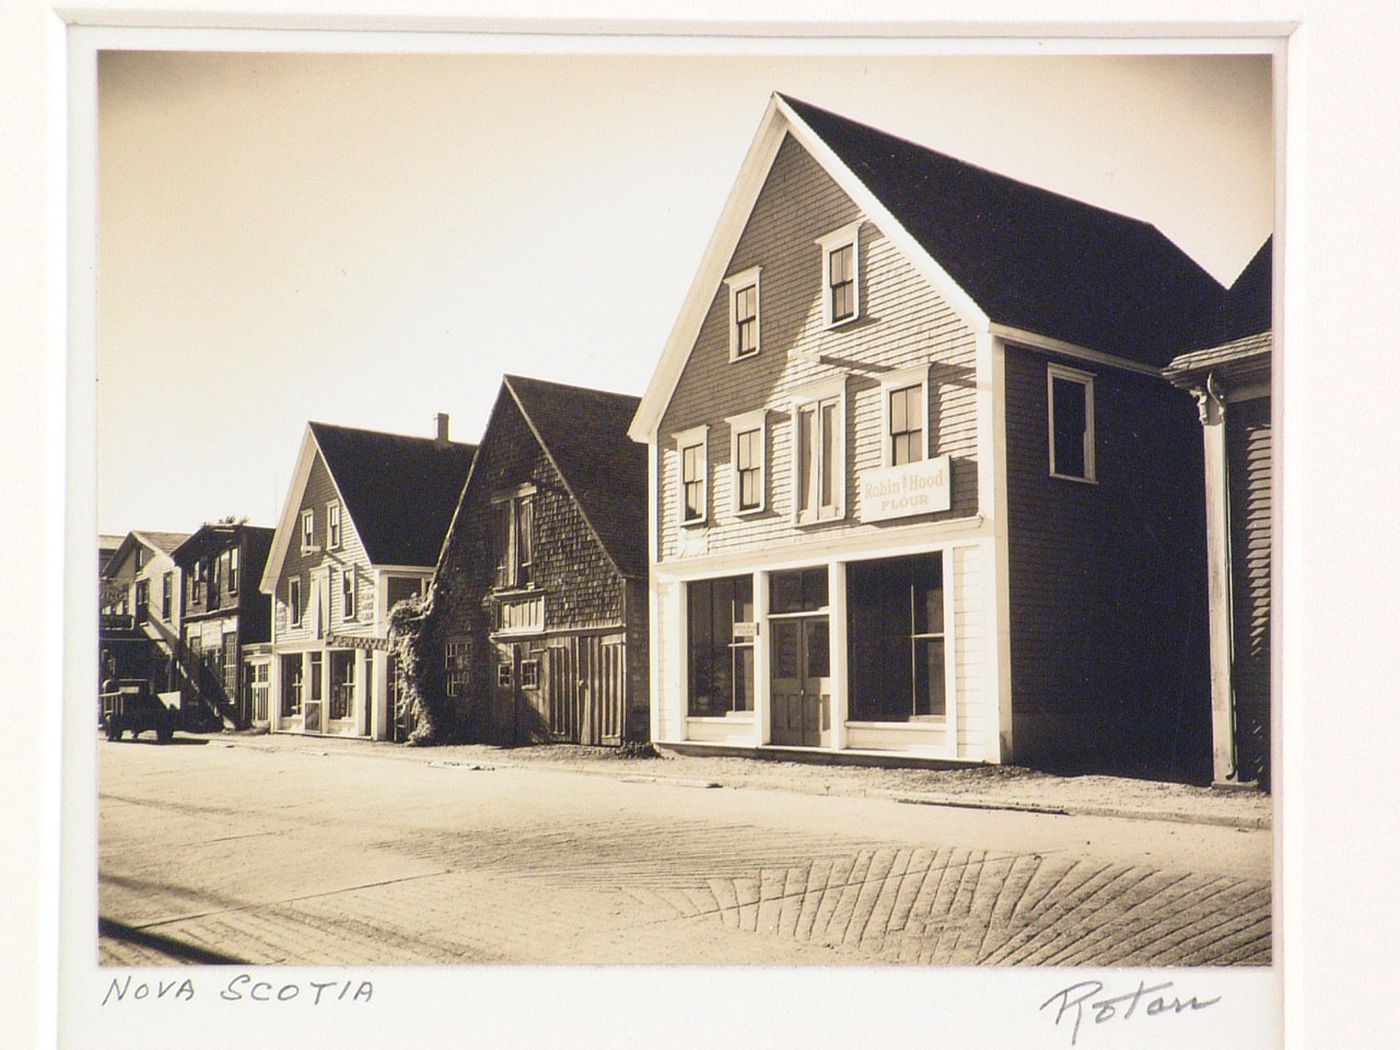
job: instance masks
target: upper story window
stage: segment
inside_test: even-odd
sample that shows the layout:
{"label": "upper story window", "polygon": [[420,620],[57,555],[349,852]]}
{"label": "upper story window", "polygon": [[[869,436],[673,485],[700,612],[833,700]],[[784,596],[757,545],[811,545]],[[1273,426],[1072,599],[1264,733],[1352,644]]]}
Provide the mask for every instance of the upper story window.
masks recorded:
{"label": "upper story window", "polygon": [[167,571],[162,578],[162,606],[161,618],[168,622],[172,619],[173,596],[173,573]]}
{"label": "upper story window", "polygon": [[928,403],[928,365],[922,365],[906,369],[882,377],[881,388],[884,401],[884,444],[883,463],[888,466],[920,462],[927,458],[929,450],[927,409]]}
{"label": "upper story window", "polygon": [[840,379],[804,388],[793,395],[794,499],[795,518],[798,524],[840,519],[844,514],[846,478],[845,461],[845,401],[844,384]]}
{"label": "upper story window", "polygon": [[303,613],[301,583],[300,577],[294,577],[288,580],[288,591],[287,602],[289,613],[289,623],[293,626],[299,626],[302,622]]}
{"label": "upper story window", "polygon": [[1047,369],[1049,460],[1049,474],[1054,477],[1090,482],[1095,482],[1094,377],[1090,374],[1056,364],[1048,364]]}
{"label": "upper story window", "polygon": [[727,419],[731,435],[732,488],[734,512],[741,515],[761,512],[766,504],[766,411],[759,410]]}
{"label": "upper story window", "polygon": [[222,588],[222,582],[221,571],[224,563],[221,558],[215,557],[210,560],[211,571],[210,569],[209,602],[211,606],[217,605]]}
{"label": "upper story window", "polygon": [[735,360],[757,354],[760,348],[759,277],[761,267],[753,267],[724,279],[729,292],[730,316],[729,332],[730,340],[730,359]]}
{"label": "upper story window", "polygon": [[239,583],[239,549],[235,546],[224,554],[227,564],[226,578],[227,582],[227,590],[230,595],[237,595]]}
{"label": "upper story window", "polygon": [[680,463],[679,509],[681,524],[690,525],[704,524],[708,515],[707,499],[708,483],[708,427],[703,425],[675,435]]}
{"label": "upper story window", "polygon": [[301,549],[304,554],[315,549],[315,531],[314,510],[306,509],[301,512]]}
{"label": "upper story window", "polygon": [[834,327],[855,320],[860,314],[860,278],[859,233],[861,219],[817,239],[822,252],[823,308],[824,325]]}
{"label": "upper story window", "polygon": [[145,564],[146,558],[146,551],[139,545],[135,547],[134,556],[134,567],[137,572],[141,571]]}
{"label": "upper story window", "polygon": [[497,498],[492,505],[492,524],[493,552],[495,559],[495,586],[499,588],[523,588],[531,586],[533,581],[534,519],[534,488],[525,488],[514,495]]}
{"label": "upper story window", "polygon": [[327,503],[326,511],[327,515],[327,549],[332,550],[340,549],[341,543],[341,508],[338,502]]}
{"label": "upper story window", "polygon": [[352,621],[356,619],[357,613],[357,575],[353,565],[349,565],[344,568],[341,577],[342,590],[341,597],[342,619],[346,621]]}

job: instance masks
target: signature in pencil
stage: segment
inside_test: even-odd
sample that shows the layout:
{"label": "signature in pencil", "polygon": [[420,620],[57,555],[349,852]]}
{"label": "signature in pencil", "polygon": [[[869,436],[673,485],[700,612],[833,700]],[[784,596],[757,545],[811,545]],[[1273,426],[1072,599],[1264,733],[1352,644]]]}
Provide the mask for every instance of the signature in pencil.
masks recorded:
{"label": "signature in pencil", "polygon": [[1203,1000],[1194,995],[1183,999],[1180,995],[1169,991],[1176,985],[1171,981],[1149,986],[1140,981],[1135,990],[1120,994],[1104,994],[1105,984],[1095,979],[1075,983],[1054,993],[1040,1007],[1041,1012],[1054,1007],[1054,1024],[1057,1028],[1068,1019],[1071,1045],[1076,1045],[1081,1025],[1087,1012],[1096,1026],[1116,1021],[1127,1022],[1137,1017],[1173,1016],[1203,1010],[1220,1002],[1221,996]]}

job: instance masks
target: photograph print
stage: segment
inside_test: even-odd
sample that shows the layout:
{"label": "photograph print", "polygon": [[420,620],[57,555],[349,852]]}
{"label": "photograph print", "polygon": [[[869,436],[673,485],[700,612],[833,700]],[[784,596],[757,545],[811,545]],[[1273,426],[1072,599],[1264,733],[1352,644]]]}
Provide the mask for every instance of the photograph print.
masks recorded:
{"label": "photograph print", "polygon": [[106,50],[98,56],[98,628],[96,960],[111,968],[546,964],[982,967],[1269,967],[1273,962],[1271,651],[1274,82],[1269,54],[1009,56],[784,53],[338,54]]}

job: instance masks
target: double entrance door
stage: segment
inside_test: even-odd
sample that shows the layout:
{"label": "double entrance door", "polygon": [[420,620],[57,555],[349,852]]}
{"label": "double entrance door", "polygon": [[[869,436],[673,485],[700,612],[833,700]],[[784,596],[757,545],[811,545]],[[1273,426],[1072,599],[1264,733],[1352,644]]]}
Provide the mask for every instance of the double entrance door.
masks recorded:
{"label": "double entrance door", "polygon": [[824,614],[771,620],[771,742],[777,745],[831,747],[832,685],[830,665],[829,616]]}

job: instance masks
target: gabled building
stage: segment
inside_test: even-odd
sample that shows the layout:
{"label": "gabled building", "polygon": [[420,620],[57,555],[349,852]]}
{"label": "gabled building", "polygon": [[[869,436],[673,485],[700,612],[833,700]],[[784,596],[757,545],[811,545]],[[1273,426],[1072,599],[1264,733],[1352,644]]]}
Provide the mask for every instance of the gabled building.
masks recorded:
{"label": "gabled building", "polygon": [[1202,470],[1195,406],[1161,371],[1220,309],[1225,290],[1153,226],[1014,180],[778,94],[772,97],[630,431],[648,446],[652,739],[677,750],[1040,765],[1200,777],[1209,771]]}
{"label": "gabled building", "polygon": [[1164,371],[1171,382],[1196,397],[1202,431],[1209,581],[1208,589],[1212,716],[1212,773],[1215,784],[1269,786],[1271,778],[1271,662],[1273,462],[1272,389],[1272,239],[1268,240],[1230,288],[1218,324],[1204,330],[1197,347],[1174,358]]}
{"label": "gabled building", "polygon": [[494,743],[545,741],[608,745],[645,737],[648,730],[646,451],[628,439],[627,428],[638,406],[638,398],[506,375],[500,389],[438,563],[430,628],[439,648],[434,687],[457,703],[470,736]]}
{"label": "gabled building", "polygon": [[259,587],[273,599],[269,721],[271,730],[387,739],[393,735],[392,677],[387,639],[388,611],[402,599],[425,592],[476,446],[448,440],[448,417],[439,414],[436,438],[419,438],[312,422],[307,425],[290,487]]}
{"label": "gabled building", "polygon": [[206,523],[171,553],[184,584],[180,589],[182,658],[186,681],[187,724],[193,721],[194,708],[208,720],[230,729],[268,723],[266,688],[254,699],[254,684],[260,672],[244,665],[251,648],[270,641],[270,598],[258,589],[274,534],[272,529],[235,522]]}
{"label": "gabled building", "polygon": [[[171,691],[181,688],[177,656],[180,643],[180,577],[172,555],[177,547],[190,537],[188,533],[147,530],[129,531],[108,559],[100,575],[102,603],[99,637],[99,647],[117,663],[116,677],[147,678],[153,691]],[[106,667],[101,672],[103,678],[109,677]]]}

